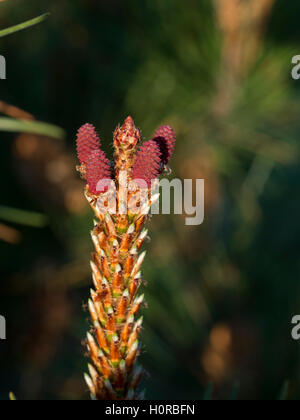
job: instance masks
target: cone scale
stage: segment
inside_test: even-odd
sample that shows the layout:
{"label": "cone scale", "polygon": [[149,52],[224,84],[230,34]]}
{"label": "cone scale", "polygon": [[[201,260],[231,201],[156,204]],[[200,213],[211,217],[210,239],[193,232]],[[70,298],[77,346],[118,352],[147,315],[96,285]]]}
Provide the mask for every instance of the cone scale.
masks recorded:
{"label": "cone scale", "polygon": [[[85,126],[78,133],[83,133],[77,142],[78,154],[81,158],[81,165],[78,170],[83,178],[87,179],[85,195],[95,214],[95,221],[91,235],[95,250],[92,254],[91,265],[93,284],[88,305],[91,321],[91,328],[86,337],[86,344],[90,361],[87,372],[84,377],[93,400],[136,400],[142,398],[139,387],[144,372],[138,361],[140,350],[139,337],[143,321],[139,313],[144,301],[144,295],[139,292],[143,281],[141,269],[146,253],[142,249],[148,233],[145,227],[152,202],[150,191],[147,191],[148,202],[139,211],[131,212],[130,207],[125,214],[107,211],[105,214],[99,211],[98,203],[100,198],[104,201],[109,199],[109,191],[97,187],[97,175],[100,181],[105,177],[110,178],[109,162],[96,141],[95,131],[89,126]],[[151,141],[140,147],[141,136],[131,117],[128,117],[122,126],[117,127],[114,134],[114,171],[116,190],[115,195],[119,207],[126,188],[119,178],[125,175],[128,181],[132,180],[134,171],[149,184],[151,180],[159,175],[161,165],[159,148]],[[87,144],[81,139],[85,136]],[[142,161],[147,156],[147,163]],[[97,145],[96,152],[93,145]]]}

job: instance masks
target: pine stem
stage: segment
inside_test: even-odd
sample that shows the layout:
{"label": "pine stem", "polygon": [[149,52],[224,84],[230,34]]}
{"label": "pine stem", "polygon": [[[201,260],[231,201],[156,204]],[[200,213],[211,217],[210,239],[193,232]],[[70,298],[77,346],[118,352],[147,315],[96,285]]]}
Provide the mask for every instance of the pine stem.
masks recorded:
{"label": "pine stem", "polygon": [[[91,298],[88,305],[92,323],[92,327],[87,336],[87,344],[88,352],[91,362],[88,366],[88,372],[84,377],[91,394],[91,399],[120,399],[134,400],[142,398],[137,389],[143,376],[143,369],[137,362],[140,351],[139,333],[142,327],[143,317],[138,318],[139,311],[144,301],[144,295],[137,294],[142,283],[141,266],[146,253],[140,253],[143,243],[147,236],[145,225],[147,218],[147,214],[112,214],[108,213],[102,214],[97,206],[98,197],[92,194],[87,186],[85,194],[88,201],[95,213],[96,219],[91,235],[95,250],[92,255],[91,266],[94,287],[91,291]],[[140,138],[140,133],[135,127],[131,119],[127,119],[122,127],[118,127],[114,135],[115,157],[115,171],[116,177],[124,170],[130,180],[135,155]],[[123,186],[118,182],[117,187],[117,201],[119,204],[124,193]],[[79,169],[81,175],[85,173],[84,164]]]}

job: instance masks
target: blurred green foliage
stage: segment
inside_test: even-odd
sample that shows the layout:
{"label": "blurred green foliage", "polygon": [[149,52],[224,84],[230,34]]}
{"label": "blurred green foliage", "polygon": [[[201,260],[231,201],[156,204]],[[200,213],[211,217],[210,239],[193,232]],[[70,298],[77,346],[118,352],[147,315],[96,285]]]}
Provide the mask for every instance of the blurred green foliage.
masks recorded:
{"label": "blurred green foliage", "polygon": [[[1,100],[26,110],[37,118],[63,128],[67,133],[67,142],[28,135],[1,134],[1,205],[46,214],[50,223],[41,229],[13,224],[0,228],[1,281],[0,312],[8,320],[8,341],[0,343],[0,397],[7,400],[10,389],[21,399],[88,399],[82,376],[86,363],[81,345],[87,325],[81,303],[87,300],[90,278],[88,261],[92,246],[89,237],[92,215],[80,200],[82,184],[76,184],[74,138],[76,130],[82,123],[91,122],[98,126],[107,152],[112,154],[111,140],[114,127],[130,113],[148,139],[159,124],[172,124],[178,133],[177,151],[172,164],[174,176],[182,178],[204,178],[206,182],[206,222],[200,227],[186,227],[182,216],[154,216],[151,222],[151,240],[145,271],[148,308],[145,313],[143,362],[148,371],[147,398],[194,399],[211,398],[282,399],[300,397],[300,362],[299,344],[291,340],[291,318],[300,311],[299,263],[300,225],[299,114],[300,84],[290,78],[291,57],[299,53],[299,28],[297,22],[300,4],[277,0],[258,37],[257,45],[242,69],[231,67],[225,56],[232,53],[218,22],[213,1],[139,0],[81,0],[50,2],[31,0],[8,0],[0,4],[3,28],[50,11],[52,16],[45,23],[0,40],[0,53],[7,59],[7,81],[1,81]],[[250,45],[250,35],[261,29],[253,27],[241,51]],[[287,379],[291,386],[281,387]]]}

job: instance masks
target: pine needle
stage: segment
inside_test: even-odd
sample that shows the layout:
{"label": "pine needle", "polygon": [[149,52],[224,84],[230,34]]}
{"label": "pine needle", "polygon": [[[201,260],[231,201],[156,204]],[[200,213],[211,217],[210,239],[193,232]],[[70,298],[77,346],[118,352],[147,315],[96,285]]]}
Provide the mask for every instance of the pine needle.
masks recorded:
{"label": "pine needle", "polygon": [[0,38],[1,38],[20,31],[31,27],[36,25],[46,20],[50,15],[50,13],[46,13],[42,15],[33,19],[29,20],[17,25],[4,29],[0,31]]}

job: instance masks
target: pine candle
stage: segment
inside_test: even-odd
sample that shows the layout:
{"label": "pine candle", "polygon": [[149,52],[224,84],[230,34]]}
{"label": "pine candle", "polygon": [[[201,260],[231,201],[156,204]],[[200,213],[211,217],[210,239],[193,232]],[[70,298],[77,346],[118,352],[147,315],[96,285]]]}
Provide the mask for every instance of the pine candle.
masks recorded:
{"label": "pine candle", "polygon": [[[140,349],[139,334],[142,326],[143,318],[138,318],[139,311],[144,301],[144,294],[138,294],[142,281],[141,267],[146,254],[140,251],[149,231],[145,228],[151,205],[159,197],[151,195],[151,185],[164,171],[174,151],[175,143],[175,133],[170,126],[162,126],[156,131],[152,139],[141,144],[141,133],[136,127],[131,117],[128,117],[122,126],[118,126],[114,133],[114,163],[110,162],[101,148],[101,141],[94,127],[87,123],[79,129],[77,136],[77,151],[80,165],[77,169],[86,183],[85,196],[95,213],[96,219],[91,235],[96,250],[92,255],[91,265],[94,288],[92,288],[88,306],[93,326],[87,336],[87,349],[91,361],[88,367],[89,373],[84,376],[91,394],[93,400],[135,400],[144,398],[137,389],[144,373],[137,361]],[[146,202],[136,204],[137,190],[143,190],[142,196],[146,197]],[[128,182],[135,180],[136,190],[128,189]],[[109,205],[115,198],[116,206]],[[110,189],[112,183],[116,188]]]}

